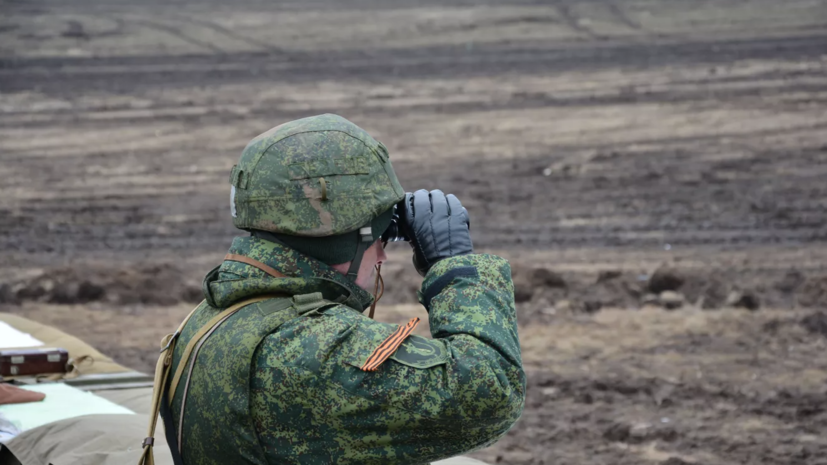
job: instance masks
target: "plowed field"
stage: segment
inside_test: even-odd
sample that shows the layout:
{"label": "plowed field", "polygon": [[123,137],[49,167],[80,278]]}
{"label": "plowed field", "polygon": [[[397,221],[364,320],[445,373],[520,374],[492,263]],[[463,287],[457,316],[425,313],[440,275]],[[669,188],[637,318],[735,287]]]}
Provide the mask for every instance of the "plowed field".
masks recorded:
{"label": "plowed field", "polygon": [[[1,1],[0,37],[0,307],[78,334],[127,365],[150,371],[159,338],[175,326],[199,297],[200,278],[221,259],[235,232],[229,220],[228,171],[250,138],[284,121],[325,112],[343,114],[387,144],[397,173],[406,189],[440,188],[457,194],[469,209],[476,248],[508,257],[514,265],[525,362],[530,375],[528,404],[522,420],[500,443],[475,455],[491,462],[514,464],[827,464],[827,315],[827,85],[827,3],[817,0],[573,0],[540,2],[324,0],[299,2]],[[386,268],[388,291],[382,318],[395,322],[422,311],[413,304],[418,280],[401,245]]]}

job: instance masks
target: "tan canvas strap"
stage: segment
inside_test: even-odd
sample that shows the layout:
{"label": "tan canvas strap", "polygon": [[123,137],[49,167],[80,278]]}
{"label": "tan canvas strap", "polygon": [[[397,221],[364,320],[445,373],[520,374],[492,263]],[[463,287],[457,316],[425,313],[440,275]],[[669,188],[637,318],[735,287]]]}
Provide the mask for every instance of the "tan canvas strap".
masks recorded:
{"label": "tan canvas strap", "polygon": [[[182,445],[183,443],[183,427],[186,404],[189,387],[192,377],[192,372],[199,353],[200,349],[213,332],[225,321],[232,315],[232,313],[228,313],[207,331],[204,336],[200,338],[189,360],[189,367],[187,371],[187,377],[184,384],[184,388],[180,412],[178,427],[178,448],[179,454],[183,453]],[[186,359],[182,359],[181,363],[182,367],[186,363]],[[174,394],[174,389],[171,393]],[[170,406],[172,402],[170,399]]]}
{"label": "tan canvas strap", "polygon": [[224,258],[224,260],[233,261],[244,263],[259,269],[267,274],[276,278],[283,278],[287,276],[272,267],[267,265],[249,257],[241,255],[233,254],[228,254]]}
{"label": "tan canvas strap", "polygon": [[147,435],[142,444],[143,451],[138,463],[140,465],[154,465],[154,455],[153,451],[154,441],[154,436],[157,424],[157,419],[161,403],[163,387],[168,376],[176,339],[185,325],[203,302],[191,311],[179,326],[175,333],[167,335],[162,339],[160,356],[156,364],[153,386],[153,393],[150,414],[150,421],[148,427]]}
{"label": "tan canvas strap", "polygon": [[182,355],[181,359],[170,384],[168,397],[170,406],[171,405],[181,377],[191,356],[192,352],[202,337],[221,321],[247,305],[275,297],[271,295],[266,295],[246,300],[229,307],[216,315],[197,331],[189,341]]}

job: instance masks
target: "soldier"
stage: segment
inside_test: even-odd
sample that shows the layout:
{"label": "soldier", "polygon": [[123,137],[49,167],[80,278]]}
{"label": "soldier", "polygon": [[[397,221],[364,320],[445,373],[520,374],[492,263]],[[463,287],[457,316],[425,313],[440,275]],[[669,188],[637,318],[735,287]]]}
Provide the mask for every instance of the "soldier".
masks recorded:
{"label": "soldier", "polygon": [[[156,373],[156,397],[176,464],[422,464],[486,447],[506,433],[523,411],[525,389],[509,264],[497,256],[473,253],[467,213],[455,196],[440,191],[405,193],[397,180],[386,148],[354,124],[336,115],[320,115],[283,124],[251,140],[231,174],[233,223],[251,235],[235,238],[222,264],[207,275],[203,284],[205,299],[167,340]],[[385,260],[382,236],[392,224],[391,233],[409,239],[414,252],[414,266],[424,278],[418,297],[428,313],[433,340],[410,334],[419,318],[404,325],[381,323],[361,314],[375,301],[374,269]],[[143,463],[151,463],[154,420],[144,444]]]}

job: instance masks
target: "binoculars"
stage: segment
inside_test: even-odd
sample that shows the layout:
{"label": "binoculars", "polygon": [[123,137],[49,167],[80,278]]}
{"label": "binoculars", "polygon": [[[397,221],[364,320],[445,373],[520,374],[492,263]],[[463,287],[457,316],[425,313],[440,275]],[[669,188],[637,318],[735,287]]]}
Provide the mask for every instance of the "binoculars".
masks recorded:
{"label": "binoculars", "polygon": [[406,220],[400,214],[404,206],[405,199],[394,206],[392,219],[390,224],[381,237],[381,241],[386,242],[402,242],[400,241],[410,242],[410,239],[405,231],[402,222]]}

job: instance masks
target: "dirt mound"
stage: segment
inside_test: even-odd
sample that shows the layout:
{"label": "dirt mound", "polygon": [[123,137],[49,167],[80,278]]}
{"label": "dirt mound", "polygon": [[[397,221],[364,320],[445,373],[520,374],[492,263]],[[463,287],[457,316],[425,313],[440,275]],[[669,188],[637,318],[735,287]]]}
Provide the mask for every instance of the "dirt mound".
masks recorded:
{"label": "dirt mound", "polygon": [[827,276],[822,275],[803,280],[797,294],[797,304],[803,307],[814,307],[827,306]]}
{"label": "dirt mound", "polygon": [[668,310],[693,309],[715,310],[725,308],[739,308],[756,311],[763,307],[780,308],[807,308],[827,306],[827,275],[808,276],[800,270],[788,270],[772,273],[761,270],[726,268],[700,269],[673,264],[663,265],[650,274],[645,270],[629,270],[607,269],[590,272],[560,270],[518,262],[512,262],[516,301],[522,321],[543,320],[561,312],[592,313],[603,308],[617,308],[638,309],[648,305],[661,307]]}
{"label": "dirt mound", "polygon": [[[795,270],[782,276],[764,275],[749,271],[728,269],[699,270],[675,265],[662,266],[650,274],[645,270],[625,270],[610,268],[589,272],[560,270],[515,259],[512,265],[515,295],[521,321],[544,320],[558,313],[593,313],[605,308],[639,309],[650,304],[672,310],[699,308],[711,310],[729,307],[757,310],[762,306],[786,308],[816,306],[827,302],[827,276],[808,277]],[[203,272],[185,271],[173,263],[141,265],[131,268],[93,266],[45,269],[24,279],[0,282],[0,303],[18,304],[27,300],[63,304],[74,304],[100,301],[117,304],[150,304],[169,305],[181,302],[199,302],[202,298],[200,282]],[[386,291],[382,299],[385,304],[416,304],[422,278],[408,266],[383,268]],[[653,294],[653,289],[675,288]]]}
{"label": "dirt mound", "polygon": [[512,265],[512,276],[514,281],[515,301],[518,303],[529,302],[537,294],[547,295],[550,294],[556,297],[565,296],[568,285],[565,279],[558,273],[548,268],[540,267],[531,267],[518,263]]}
{"label": "dirt mound", "polygon": [[[539,319],[543,320],[552,315],[559,313],[593,313],[605,308],[621,308],[636,309],[648,304],[653,304],[671,308],[681,307],[660,300],[660,296],[650,292],[651,278],[645,272],[613,269],[599,270],[593,273],[573,272],[563,272],[541,267],[530,267],[520,263],[512,263],[515,292],[515,298],[522,321]],[[674,291],[665,291],[660,294],[669,297]],[[726,297],[725,293],[719,302],[723,303]],[[673,282],[668,287],[675,287]]]}
{"label": "dirt mound", "polygon": [[745,308],[749,310],[758,310],[760,307],[760,299],[753,290],[733,290],[729,295],[726,302],[728,306],[739,308]]}
{"label": "dirt mound", "polygon": [[670,458],[664,461],[660,462],[660,465],[702,465],[695,462],[689,462],[680,458],[676,457],[670,457]]}
{"label": "dirt mound", "polygon": [[686,280],[679,271],[669,266],[662,266],[653,273],[648,282],[648,289],[652,292],[658,294],[667,291],[675,291],[679,290]]}
{"label": "dirt mound", "polygon": [[802,327],[812,334],[818,334],[827,337],[827,314],[821,311],[818,311],[803,318],[800,322]]}
{"label": "dirt mound", "polygon": [[31,278],[0,284],[0,303],[16,304],[25,301],[36,301],[60,304],[79,304],[100,301],[117,304],[146,304],[171,305],[181,302],[199,302],[202,298],[200,282],[194,281],[172,264],[159,264],[133,269],[119,269],[99,267],[82,269],[74,268],[58,268],[47,270]]}
{"label": "dirt mound", "polygon": [[548,267],[532,266],[518,262],[512,262],[512,272],[514,281],[515,297],[520,313],[530,319],[542,315],[550,315],[559,311],[592,313],[606,307],[637,308],[644,291],[636,274],[613,269],[599,271],[597,275],[569,272],[559,272]]}

